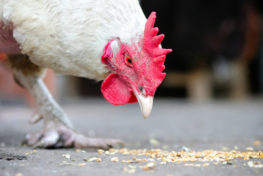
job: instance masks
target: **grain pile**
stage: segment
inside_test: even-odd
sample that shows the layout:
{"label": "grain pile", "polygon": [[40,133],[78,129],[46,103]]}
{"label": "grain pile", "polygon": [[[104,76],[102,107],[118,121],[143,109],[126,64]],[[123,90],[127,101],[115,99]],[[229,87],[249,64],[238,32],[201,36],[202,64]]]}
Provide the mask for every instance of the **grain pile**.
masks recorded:
{"label": "grain pile", "polygon": [[[172,166],[197,167],[207,167],[215,165],[223,165],[235,168],[248,167],[258,169],[263,169],[263,153],[261,150],[255,151],[253,147],[247,147],[244,151],[240,151],[239,147],[235,146],[232,150],[226,147],[222,147],[222,150],[211,150],[213,149],[199,151],[195,151],[183,146],[180,151],[174,151],[176,150],[169,151],[166,149],[130,149],[126,148],[105,150],[99,149],[97,152],[96,156],[85,158],[81,162],[74,160],[69,154],[65,154],[61,155],[68,161],[64,161],[59,165],[68,165],[84,167],[90,163],[97,164],[101,164],[105,162],[120,166],[123,172],[132,174],[138,171],[154,171],[163,166],[167,165]],[[76,149],[76,153],[82,153],[85,155],[90,153],[84,150]],[[253,146],[258,147],[262,143],[256,142]]]}
{"label": "grain pile", "polygon": [[[260,160],[263,159],[263,151],[253,151],[253,148],[247,148],[247,151],[239,151],[235,150],[227,151],[205,150],[201,151],[169,151],[158,149],[146,150],[148,149],[138,149],[132,150],[125,148],[120,149],[111,149],[106,151],[102,150],[97,151],[100,156],[111,156],[111,161],[116,163],[117,162],[128,164],[128,166],[125,166],[123,170],[125,172],[134,173],[136,166],[131,164],[139,164],[138,167],[146,171],[150,170],[154,170],[158,165],[164,165],[170,163],[179,164],[183,164],[184,166],[201,167],[206,167],[212,165],[216,165],[220,164],[231,165],[237,166],[233,164],[233,161],[237,159],[245,161],[248,164],[243,164],[249,167],[258,168],[263,168],[263,164],[261,164]],[[127,159],[119,159],[124,156]]]}
{"label": "grain pile", "polygon": [[197,161],[202,162],[214,162],[212,161],[219,162],[224,162],[231,161],[235,159],[241,159],[245,160],[254,159],[263,159],[263,152],[261,151],[249,151],[243,152],[234,150],[230,151],[219,151],[213,150],[193,151],[187,152],[183,151],[183,150],[178,152],[174,151],[171,151],[171,152],[159,149],[151,149],[153,150],[142,149],[130,150],[126,148],[122,148],[124,149],[111,149],[107,151],[103,152],[103,150],[98,150],[98,154],[112,155],[119,154],[124,155],[128,155],[132,156],[132,160],[122,161],[123,162],[145,162],[148,160],[146,159],[137,159],[136,156],[143,156],[145,157],[154,159],[161,162],[171,162],[173,163],[178,162],[176,163],[185,162],[193,162]]}

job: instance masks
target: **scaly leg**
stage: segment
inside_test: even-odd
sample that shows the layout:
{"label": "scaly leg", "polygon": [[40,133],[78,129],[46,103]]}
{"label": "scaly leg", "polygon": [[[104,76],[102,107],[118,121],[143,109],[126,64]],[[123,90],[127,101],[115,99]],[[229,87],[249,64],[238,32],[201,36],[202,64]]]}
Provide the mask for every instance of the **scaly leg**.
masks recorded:
{"label": "scaly leg", "polygon": [[9,59],[12,68],[13,68],[16,81],[23,87],[32,95],[36,102],[39,107],[40,114],[42,115],[44,122],[44,128],[39,133],[35,134],[27,135],[25,140],[28,145],[36,147],[49,148],[66,147],[87,148],[85,147],[98,148],[107,148],[111,147],[116,144],[120,144],[123,143],[119,140],[110,139],[88,138],[74,130],[70,121],[65,113],[56,102],[53,98],[44,84],[41,78],[44,72],[44,70],[30,62],[28,58],[24,56],[22,58],[17,56],[11,56]]}

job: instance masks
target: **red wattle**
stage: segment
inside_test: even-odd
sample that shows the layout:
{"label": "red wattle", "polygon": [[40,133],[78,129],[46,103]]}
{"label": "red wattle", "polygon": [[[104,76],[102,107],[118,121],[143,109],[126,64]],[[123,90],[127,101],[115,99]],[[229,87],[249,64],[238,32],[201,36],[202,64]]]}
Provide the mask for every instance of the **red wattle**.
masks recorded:
{"label": "red wattle", "polygon": [[116,105],[121,105],[129,103],[134,103],[138,101],[133,93],[133,92],[122,79],[119,78],[119,76],[113,73],[112,72],[103,82],[101,88],[102,93],[106,100],[110,102],[111,104]]}

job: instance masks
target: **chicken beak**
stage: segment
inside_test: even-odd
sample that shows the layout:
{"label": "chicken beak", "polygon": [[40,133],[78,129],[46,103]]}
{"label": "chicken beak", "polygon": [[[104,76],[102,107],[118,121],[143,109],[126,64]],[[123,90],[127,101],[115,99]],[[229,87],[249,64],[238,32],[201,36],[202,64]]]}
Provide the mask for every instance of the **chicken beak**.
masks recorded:
{"label": "chicken beak", "polygon": [[153,96],[145,96],[141,94],[138,94],[135,90],[134,92],[136,97],[138,101],[142,114],[145,120],[148,116],[149,116],[152,110],[153,102]]}

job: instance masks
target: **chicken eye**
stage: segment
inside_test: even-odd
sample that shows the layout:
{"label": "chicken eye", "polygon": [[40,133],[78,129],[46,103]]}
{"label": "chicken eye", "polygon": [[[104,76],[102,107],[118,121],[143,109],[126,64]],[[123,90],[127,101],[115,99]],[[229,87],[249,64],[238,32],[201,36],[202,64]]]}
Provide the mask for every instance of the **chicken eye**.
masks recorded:
{"label": "chicken eye", "polygon": [[126,56],[125,59],[126,64],[131,67],[132,65],[132,58],[130,56]]}

